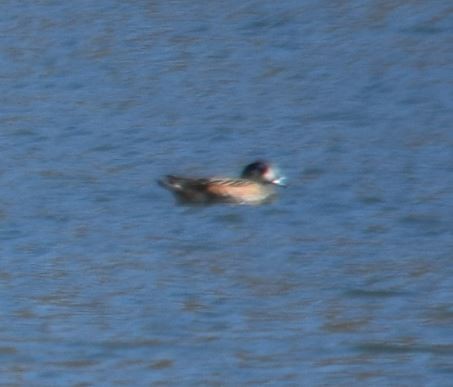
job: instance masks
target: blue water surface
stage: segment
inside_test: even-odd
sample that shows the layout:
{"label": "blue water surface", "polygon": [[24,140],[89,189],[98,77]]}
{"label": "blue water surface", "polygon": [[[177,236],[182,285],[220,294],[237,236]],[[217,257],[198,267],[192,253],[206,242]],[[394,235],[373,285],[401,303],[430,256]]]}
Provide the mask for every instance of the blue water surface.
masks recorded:
{"label": "blue water surface", "polygon": [[[35,1],[31,2],[4,1],[0,6],[0,382],[4,386],[117,385],[262,385],[349,386],[353,385],[450,386],[453,373],[453,71],[453,11],[448,1],[230,1]],[[233,206],[189,207],[176,205],[171,195],[155,183],[165,173],[207,176],[236,176],[244,165],[259,157],[274,161],[288,177],[289,185],[272,204],[261,206]]]}

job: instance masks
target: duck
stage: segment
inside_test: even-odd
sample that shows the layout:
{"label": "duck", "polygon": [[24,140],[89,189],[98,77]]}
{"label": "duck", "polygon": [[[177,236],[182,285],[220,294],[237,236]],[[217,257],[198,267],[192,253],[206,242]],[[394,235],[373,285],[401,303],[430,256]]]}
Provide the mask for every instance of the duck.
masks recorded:
{"label": "duck", "polygon": [[243,170],[239,178],[195,178],[167,175],[157,181],[159,185],[173,193],[178,202],[185,204],[211,204],[220,203],[243,204],[254,205],[266,203],[271,201],[276,197],[275,186],[286,186],[285,178],[279,175],[276,169],[267,161],[259,160],[247,165]]}

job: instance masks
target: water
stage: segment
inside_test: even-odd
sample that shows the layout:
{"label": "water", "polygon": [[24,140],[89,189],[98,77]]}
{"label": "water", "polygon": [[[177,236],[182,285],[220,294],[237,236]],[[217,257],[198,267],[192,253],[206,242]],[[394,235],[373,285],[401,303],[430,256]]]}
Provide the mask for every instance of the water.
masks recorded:
{"label": "water", "polygon": [[[44,0],[31,2],[4,1],[0,7],[1,88],[0,129],[0,381],[2,385],[318,385],[384,385],[443,386],[451,384],[453,369],[453,227],[452,34],[453,16],[448,2],[301,1],[265,2],[96,1],[61,2]],[[223,206],[198,208],[176,206],[171,196],[154,183],[161,174],[237,175],[244,165],[260,156],[275,161],[289,178],[290,187],[280,191],[279,201],[260,207]]]}

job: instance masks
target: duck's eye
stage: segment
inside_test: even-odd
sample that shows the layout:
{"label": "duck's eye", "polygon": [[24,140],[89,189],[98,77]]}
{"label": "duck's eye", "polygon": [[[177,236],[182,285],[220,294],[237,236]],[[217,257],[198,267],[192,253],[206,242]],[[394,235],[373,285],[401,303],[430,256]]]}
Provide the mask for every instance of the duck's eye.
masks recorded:
{"label": "duck's eye", "polygon": [[262,174],[264,174],[268,173],[270,169],[268,165],[264,164],[260,164],[259,169]]}

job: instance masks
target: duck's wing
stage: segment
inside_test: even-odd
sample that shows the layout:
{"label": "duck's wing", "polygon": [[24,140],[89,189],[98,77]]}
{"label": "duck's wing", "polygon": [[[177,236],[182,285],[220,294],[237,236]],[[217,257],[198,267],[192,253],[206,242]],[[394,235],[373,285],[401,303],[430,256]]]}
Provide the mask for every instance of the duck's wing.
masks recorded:
{"label": "duck's wing", "polygon": [[258,184],[252,181],[245,179],[211,179],[207,181],[206,187],[206,191],[211,197],[215,197],[234,202],[243,202],[254,201],[263,196],[263,188]]}
{"label": "duck's wing", "polygon": [[174,194],[177,200],[183,203],[208,203],[212,201],[209,193],[207,193],[207,187],[209,183],[209,179],[203,179],[182,177],[170,175],[168,175],[158,180],[158,184],[165,188]]}

